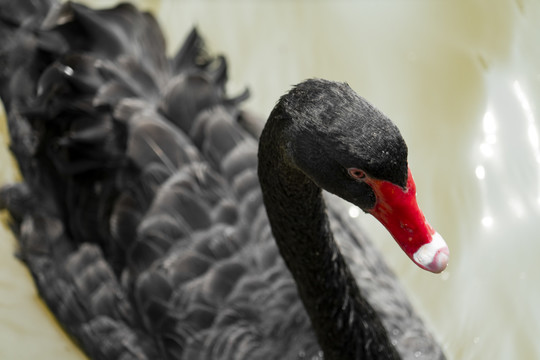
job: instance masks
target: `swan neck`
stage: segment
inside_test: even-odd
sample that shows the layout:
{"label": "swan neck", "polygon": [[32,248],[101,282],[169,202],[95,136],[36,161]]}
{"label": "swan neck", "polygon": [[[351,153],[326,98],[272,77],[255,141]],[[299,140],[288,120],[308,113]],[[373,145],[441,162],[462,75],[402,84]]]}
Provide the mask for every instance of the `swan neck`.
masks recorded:
{"label": "swan neck", "polygon": [[280,114],[276,114],[276,108],[269,119],[261,136],[259,148],[259,176],[265,205],[275,239],[280,252],[296,283],[300,297],[310,318],[319,343],[325,354],[325,359],[356,359],[365,357],[390,359],[398,358],[395,351],[379,318],[373,309],[361,295],[359,288],[336,243],[332,234],[321,189],[297,168],[287,155],[286,144],[286,134],[287,124],[290,120]]}

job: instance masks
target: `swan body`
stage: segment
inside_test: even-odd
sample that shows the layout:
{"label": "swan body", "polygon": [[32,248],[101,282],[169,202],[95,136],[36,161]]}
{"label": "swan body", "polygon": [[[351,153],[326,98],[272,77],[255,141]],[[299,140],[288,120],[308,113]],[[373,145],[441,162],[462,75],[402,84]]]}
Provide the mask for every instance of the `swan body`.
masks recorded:
{"label": "swan body", "polygon": [[[406,145],[393,124],[346,85],[313,78],[298,85],[278,102],[263,131],[255,118],[238,107],[249,93],[230,98],[225,93],[226,63],[223,57],[212,58],[205,52],[201,38],[194,30],[174,58],[166,58],[163,36],[153,18],[124,3],[113,9],[96,11],[74,3],[20,1],[1,4],[0,33],[7,41],[0,46],[0,61],[6,65],[0,74],[0,94],[7,110],[13,152],[23,173],[24,182],[3,188],[0,194],[0,206],[9,210],[20,246],[20,256],[30,269],[42,298],[65,328],[92,359],[445,359],[442,351],[411,306],[397,280],[357,225],[344,214],[343,205],[332,195],[321,192],[321,187],[379,216],[378,200],[386,187],[409,190],[412,179],[406,165]],[[421,267],[437,272],[446,266],[448,252],[440,245],[423,260],[414,257],[422,243],[414,248],[402,247]],[[376,155],[364,154],[367,139],[356,124],[365,123],[388,140],[368,146]],[[383,211],[382,222],[392,231],[392,224]],[[353,137],[358,143],[352,147],[342,146]],[[435,234],[429,226],[426,237]]]}

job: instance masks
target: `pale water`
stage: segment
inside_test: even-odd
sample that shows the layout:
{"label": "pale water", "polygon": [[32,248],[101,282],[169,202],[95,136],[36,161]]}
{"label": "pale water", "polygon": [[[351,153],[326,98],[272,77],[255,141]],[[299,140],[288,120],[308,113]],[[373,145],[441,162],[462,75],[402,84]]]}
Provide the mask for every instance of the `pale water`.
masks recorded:
{"label": "pale water", "polygon": [[[231,93],[247,85],[254,95],[246,107],[266,116],[279,96],[304,78],[321,77],[348,82],[354,89],[377,106],[397,123],[409,145],[409,160],[417,184],[419,202],[431,223],[450,245],[451,259],[448,269],[441,275],[434,275],[420,270],[405,257],[380,225],[353,209],[350,213],[364,223],[405,285],[414,303],[437,335],[451,359],[540,359],[540,264],[537,260],[540,249],[540,150],[538,115],[540,110],[540,2],[532,0],[410,1],[396,0],[374,1],[247,1],[215,2],[169,1],[136,1],[156,15],[165,29],[171,52],[175,51],[193,24],[197,25],[212,51],[225,53],[230,63]],[[82,355],[59,329],[38,299],[27,271],[13,258],[14,242],[5,230],[0,231],[0,359],[80,359]],[[2,182],[11,181],[16,177],[2,137],[0,158]],[[109,1],[88,1],[95,6],[109,6]]]}

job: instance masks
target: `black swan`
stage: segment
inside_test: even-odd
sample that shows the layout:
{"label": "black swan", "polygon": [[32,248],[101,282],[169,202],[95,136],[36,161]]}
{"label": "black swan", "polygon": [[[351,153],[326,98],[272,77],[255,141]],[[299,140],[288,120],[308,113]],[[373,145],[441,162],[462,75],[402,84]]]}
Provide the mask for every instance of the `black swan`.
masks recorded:
{"label": "black swan", "polygon": [[30,269],[41,296],[64,327],[92,359],[444,359],[444,353],[417,316],[390,270],[355,223],[344,214],[342,203],[320,188],[347,200],[379,219],[414,263],[432,272],[441,272],[448,262],[448,249],[440,236],[427,224],[415,201],[415,186],[407,164],[407,146],[394,124],[345,84],[318,79],[305,80],[280,98],[262,131],[257,118],[238,107],[248,95],[247,91],[234,98],[226,95],[227,66],[223,57],[209,56],[195,29],[175,57],[166,58],[164,39],[153,17],[126,4],[98,12],[74,3],[23,0],[0,2],[0,95],[7,111],[13,151],[25,181],[1,189],[0,206],[8,210],[20,245],[19,255]]}

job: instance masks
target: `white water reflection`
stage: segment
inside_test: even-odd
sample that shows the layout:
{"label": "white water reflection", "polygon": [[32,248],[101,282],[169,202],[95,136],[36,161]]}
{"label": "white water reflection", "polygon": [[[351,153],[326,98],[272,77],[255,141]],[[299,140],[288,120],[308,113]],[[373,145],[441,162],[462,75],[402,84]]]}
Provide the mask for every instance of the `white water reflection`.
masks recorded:
{"label": "white water reflection", "polygon": [[480,144],[480,150],[483,155],[488,158],[493,156],[494,152],[494,146],[497,140],[496,132],[497,128],[496,122],[492,111],[488,110],[485,114],[483,120],[484,142]]}
{"label": "white water reflection", "polygon": [[489,228],[493,226],[494,220],[492,216],[487,215],[482,218],[481,222],[484,227]]}
{"label": "white water reflection", "polygon": [[479,180],[483,180],[485,177],[485,170],[484,166],[480,165],[478,165],[475,170],[475,174],[476,176]]}
{"label": "white water reflection", "polygon": [[539,297],[538,264],[535,259],[539,248],[537,236],[539,212],[538,202],[540,174],[540,151],[535,113],[537,104],[530,103],[531,96],[538,88],[538,82],[514,80],[516,78],[527,78],[523,63],[532,59],[523,57],[527,49],[516,48],[512,58],[506,63],[486,73],[487,94],[486,101],[488,108],[483,117],[480,134],[480,144],[472,154],[476,164],[474,172],[479,190],[481,209],[480,226],[476,231],[476,241],[463,248],[459,266],[462,276],[467,276],[467,269],[474,270],[474,281],[462,284],[460,290],[468,294],[468,300],[458,298],[462,312],[471,316],[471,320],[462,319],[462,331],[473,339],[471,349],[479,349],[470,353],[464,352],[464,358],[477,359],[496,359],[538,358],[540,354],[534,334],[540,330],[540,315],[535,304]]}
{"label": "white water reflection", "polygon": [[527,128],[528,138],[531,145],[537,161],[540,163],[540,156],[538,136],[538,131],[536,125],[535,119],[531,107],[527,98],[521,87],[520,83],[517,80],[513,82],[513,89],[516,96],[520,104],[525,115],[525,119],[527,120]]}
{"label": "white water reflection", "polygon": [[349,209],[349,216],[352,218],[358,218],[361,213],[361,210],[356,206],[351,206]]}

